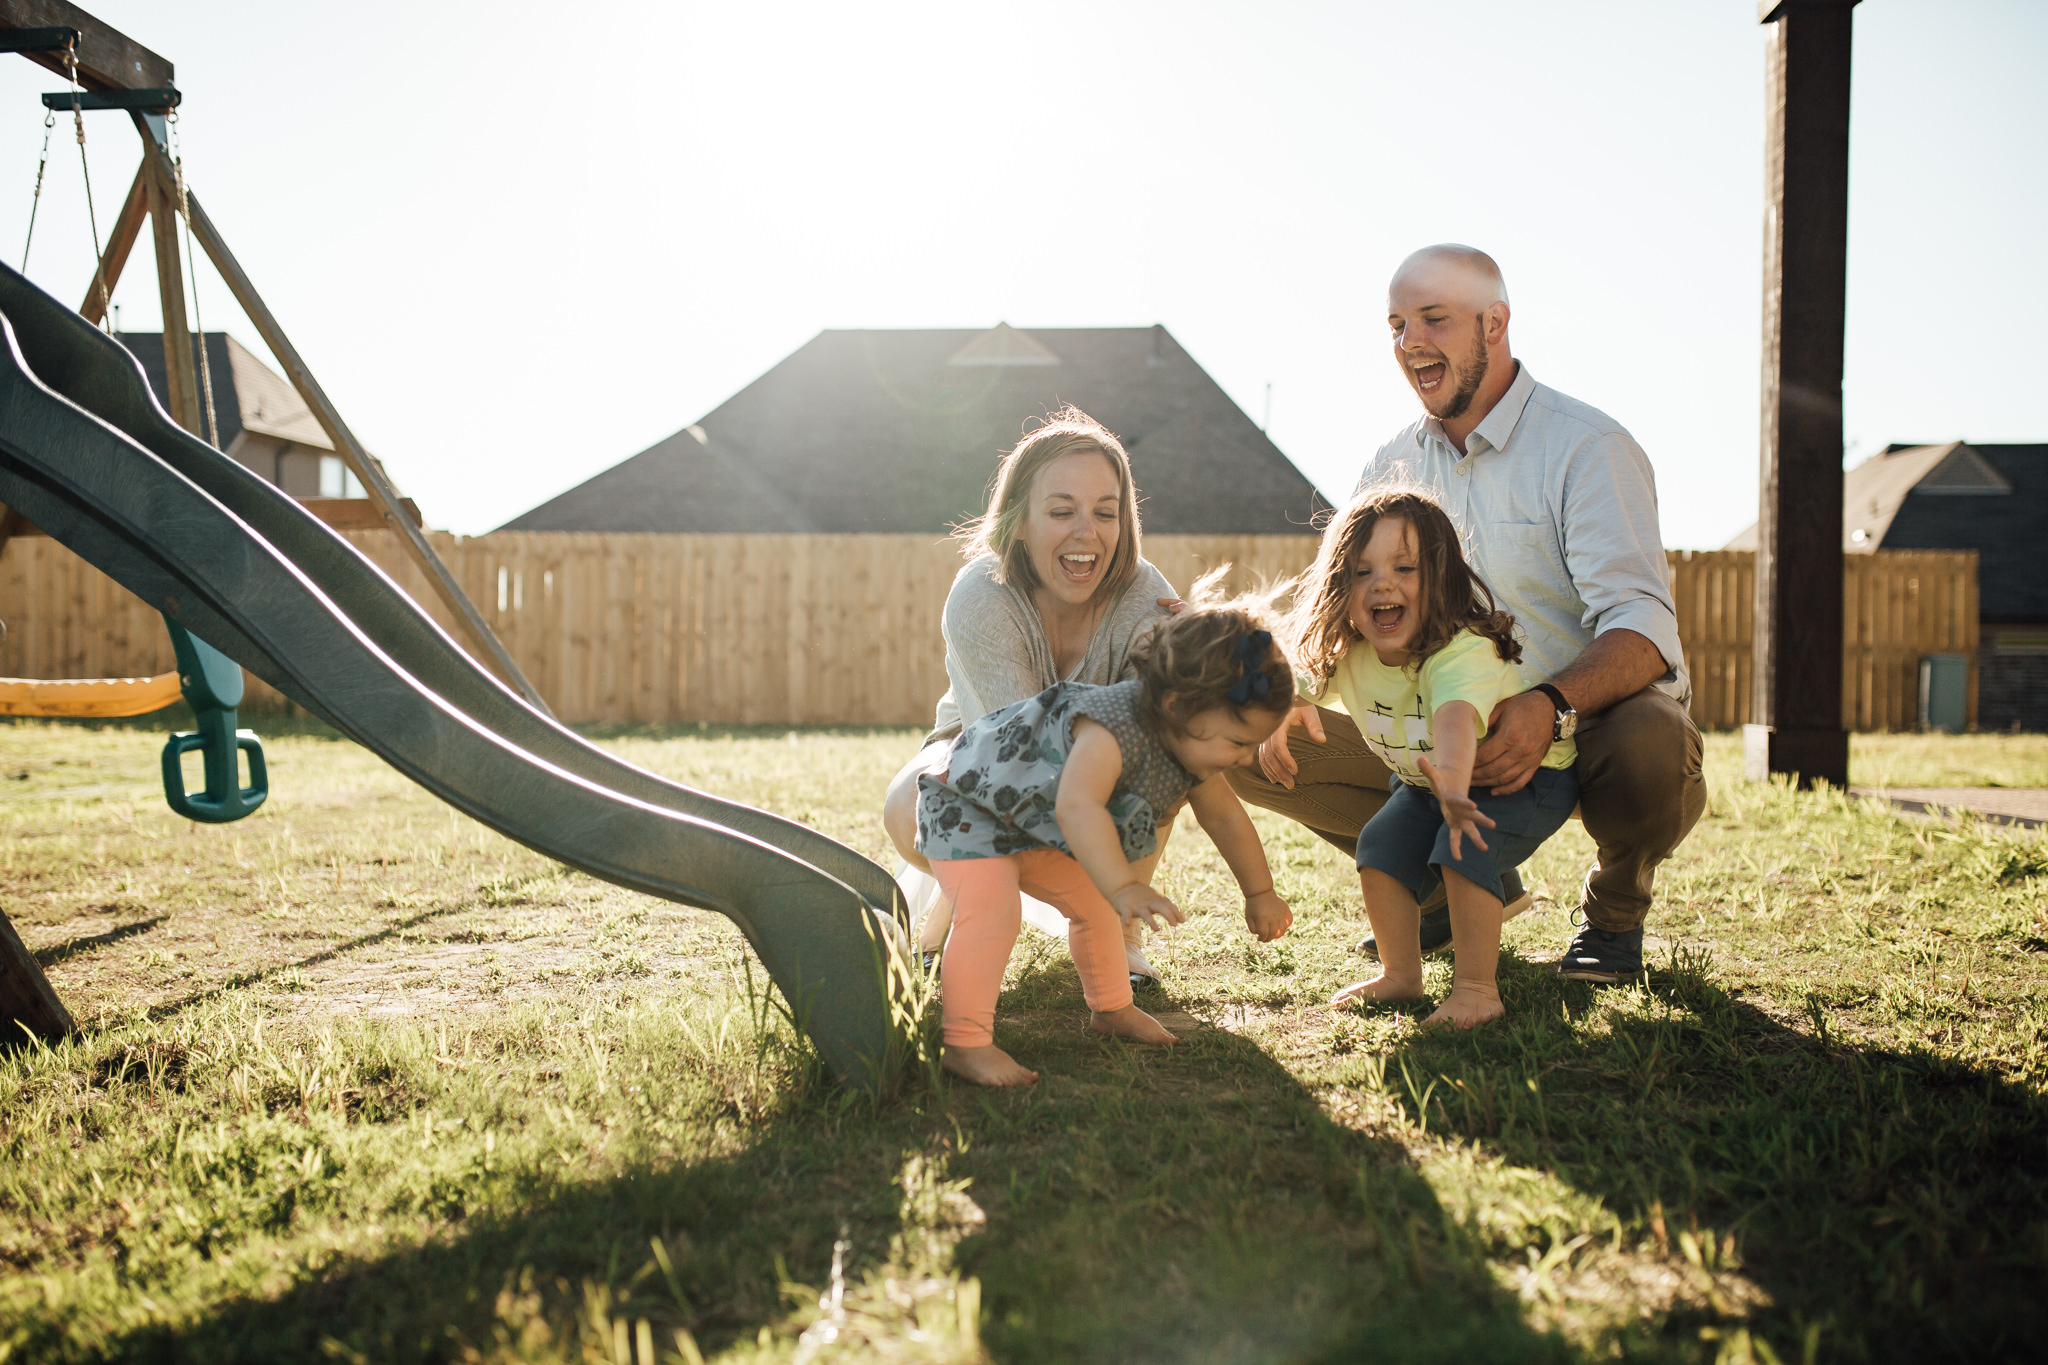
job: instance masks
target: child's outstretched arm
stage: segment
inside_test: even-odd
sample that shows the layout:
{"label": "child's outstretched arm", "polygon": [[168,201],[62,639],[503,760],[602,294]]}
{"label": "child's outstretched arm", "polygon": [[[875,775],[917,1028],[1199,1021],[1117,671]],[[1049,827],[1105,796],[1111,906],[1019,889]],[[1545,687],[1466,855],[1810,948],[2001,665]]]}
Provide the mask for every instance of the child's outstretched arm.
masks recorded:
{"label": "child's outstretched arm", "polygon": [[1121,839],[1107,805],[1122,769],[1122,752],[1110,730],[1084,715],[1074,721],[1073,741],[1061,773],[1054,809],[1060,830],[1078,862],[1125,923],[1141,918],[1156,931],[1162,918],[1169,924],[1183,923],[1185,916],[1176,905],[1135,875],[1123,852]]}
{"label": "child's outstretched arm", "polygon": [[1432,728],[1436,761],[1425,755],[1419,763],[1440,803],[1448,829],[1454,858],[1462,859],[1461,838],[1468,837],[1482,850],[1489,848],[1478,831],[1480,826],[1493,829],[1495,822],[1481,812],[1469,795],[1469,782],[1477,747],[1478,711],[1466,701],[1450,701],[1435,712]]}
{"label": "child's outstretched arm", "polygon": [[1292,909],[1275,892],[1273,877],[1255,827],[1222,774],[1217,774],[1200,783],[1188,798],[1196,818],[1224,858],[1245,897],[1245,917],[1248,928],[1263,943],[1282,937],[1292,923]]}

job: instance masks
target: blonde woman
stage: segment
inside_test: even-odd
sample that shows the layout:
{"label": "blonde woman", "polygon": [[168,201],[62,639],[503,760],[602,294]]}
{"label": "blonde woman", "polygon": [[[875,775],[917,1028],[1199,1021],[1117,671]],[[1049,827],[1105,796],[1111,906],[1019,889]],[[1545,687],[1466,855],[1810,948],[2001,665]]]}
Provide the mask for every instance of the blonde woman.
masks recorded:
{"label": "blonde woman", "polygon": [[[952,915],[916,846],[918,776],[944,760],[964,725],[1062,682],[1112,684],[1131,677],[1130,650],[1177,599],[1172,586],[1142,557],[1135,491],[1126,452],[1113,434],[1078,409],[1066,407],[1026,434],[998,465],[987,510],[959,531],[967,561],[949,592],[942,619],[949,682],[922,750],[891,781],[885,801],[884,824],[906,866],[899,874],[914,910],[925,909],[918,946],[927,953],[943,948]],[[1158,977],[1142,951],[1142,929],[1126,928],[1126,952],[1134,985],[1154,985]],[[1056,910],[1028,903],[1025,918],[1050,932],[1064,933],[1065,920]],[[1156,852],[1140,874],[1149,879]]]}

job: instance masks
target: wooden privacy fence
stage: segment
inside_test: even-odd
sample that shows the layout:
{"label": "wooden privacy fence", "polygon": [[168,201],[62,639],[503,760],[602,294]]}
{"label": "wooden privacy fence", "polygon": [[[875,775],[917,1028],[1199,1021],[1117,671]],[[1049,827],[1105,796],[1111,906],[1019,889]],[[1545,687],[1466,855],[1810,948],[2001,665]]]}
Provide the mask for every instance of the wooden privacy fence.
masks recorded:
{"label": "wooden privacy fence", "polygon": [[[938,618],[960,561],[954,543],[939,537],[888,535],[633,535],[518,532],[467,538],[432,532],[433,546],[561,720],[574,723],[924,724],[947,684]],[[1971,717],[1975,715],[1976,556],[1967,552],[1882,552],[1847,557],[1844,722],[1858,730],[1911,728],[1917,716],[1918,659],[1925,653],[1958,652],[1972,658]],[[174,666],[160,617],[53,541],[39,536],[12,539],[0,555],[0,675],[46,678],[144,676]],[[1703,728],[1728,728],[1748,720],[1754,555],[1747,551],[1670,554],[1681,634],[1694,684],[1693,714]],[[1154,536],[1145,538],[1146,556],[1183,591],[1207,568],[1231,563],[1233,588],[1292,575],[1312,559],[1317,541],[1309,536]],[[448,630],[453,623],[389,531],[356,531],[345,535]],[[283,700],[252,678],[248,705],[255,710]]]}
{"label": "wooden privacy fence", "polygon": [[[1969,658],[1968,719],[1974,724],[1977,712],[1978,568],[1975,551],[1884,551],[1844,556],[1844,656],[1842,714],[1844,727],[1858,731],[1905,730],[1917,725],[1920,659],[1926,654],[1957,653]],[[1691,712],[1703,730],[1737,727],[1751,718],[1755,572],[1754,551],[1668,552],[1681,637],[1694,690]]]}

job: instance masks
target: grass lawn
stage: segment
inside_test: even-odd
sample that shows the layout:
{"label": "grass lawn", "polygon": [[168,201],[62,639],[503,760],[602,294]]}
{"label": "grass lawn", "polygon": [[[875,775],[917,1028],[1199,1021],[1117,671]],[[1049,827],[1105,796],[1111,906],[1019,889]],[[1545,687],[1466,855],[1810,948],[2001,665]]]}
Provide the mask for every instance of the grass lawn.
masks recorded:
{"label": "grass lawn", "polygon": [[[1470,1034],[1420,1033],[1412,1011],[1331,1012],[1327,995],[1362,972],[1356,880],[1345,859],[1283,822],[1259,817],[1298,927],[1278,945],[1253,943],[1223,865],[1191,823],[1172,840],[1162,882],[1192,918],[1154,946],[1181,1047],[1140,1050],[1091,1037],[1065,950],[1028,931],[1011,965],[998,1040],[1045,1078],[1029,1091],[993,1094],[916,1075],[879,1104],[834,1091],[782,1019],[728,923],[569,874],[440,806],[351,743],[263,722],[274,795],[254,818],[212,829],[173,818],[156,789],[162,726],[0,726],[0,901],[81,1022],[81,1037],[0,1060],[0,1361],[1120,1361],[2041,1359],[2048,1339],[2048,844],[2039,833],[1903,817],[1860,800],[1740,783],[1735,741],[1710,740],[1711,811],[1662,877],[1649,985],[1601,991],[1550,976],[1589,847],[1574,824],[1531,867],[1544,904],[1508,927],[1503,1022]],[[911,733],[687,730],[602,735],[634,762],[804,820],[878,857],[881,784],[914,743]],[[2048,739],[1858,739],[1855,780],[1889,785],[2048,784]]]}

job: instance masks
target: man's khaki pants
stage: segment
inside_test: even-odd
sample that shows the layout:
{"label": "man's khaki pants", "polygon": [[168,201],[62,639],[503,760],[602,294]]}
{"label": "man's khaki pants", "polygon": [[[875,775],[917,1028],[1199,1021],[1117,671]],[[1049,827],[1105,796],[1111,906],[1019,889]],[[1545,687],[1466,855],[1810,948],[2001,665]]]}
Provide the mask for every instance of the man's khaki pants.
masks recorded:
{"label": "man's khaki pants", "polygon": [[[1702,813],[1705,805],[1701,736],[1683,706],[1662,692],[1648,688],[1601,713],[1581,720],[1577,736],[1580,815],[1598,853],[1585,881],[1584,908],[1592,926],[1611,932],[1640,928],[1652,903],[1655,868],[1677,848]],[[1292,791],[1266,780],[1255,767],[1230,770],[1229,781],[1244,801],[1292,818],[1353,857],[1359,832],[1388,799],[1389,770],[1367,749],[1352,718],[1340,712],[1321,710],[1327,741],[1319,745],[1298,727],[1290,732],[1290,751],[1299,766]]]}

